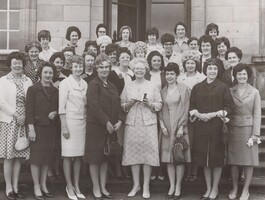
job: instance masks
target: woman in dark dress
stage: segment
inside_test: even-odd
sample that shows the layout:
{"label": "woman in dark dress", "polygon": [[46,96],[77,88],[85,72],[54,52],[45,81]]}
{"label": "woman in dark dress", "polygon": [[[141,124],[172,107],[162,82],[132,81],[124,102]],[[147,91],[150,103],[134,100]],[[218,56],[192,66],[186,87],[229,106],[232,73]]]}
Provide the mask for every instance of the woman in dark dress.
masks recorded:
{"label": "woman in dark dress", "polygon": [[106,190],[106,181],[108,164],[107,161],[107,156],[104,152],[104,146],[105,148],[107,143],[109,135],[116,134],[121,126],[123,120],[123,116],[121,111],[120,104],[119,94],[117,89],[114,84],[110,82],[107,78],[109,74],[111,67],[110,63],[106,56],[102,55],[97,58],[95,63],[98,74],[90,83],[88,87],[87,98],[87,124],[86,147],[84,159],[90,163],[90,172],[93,184],[93,191],[94,199],[115,198]]}
{"label": "woman in dark dress", "polygon": [[41,66],[38,69],[37,73],[41,80],[35,84],[28,89],[27,97],[26,102],[26,120],[29,125],[29,138],[31,142],[30,147],[30,155],[31,170],[34,186],[34,192],[36,199],[42,200],[44,195],[46,197],[54,197],[49,192],[47,188],[46,182],[48,170],[48,166],[52,163],[55,146],[55,137],[57,133],[58,129],[57,130],[58,124],[56,119],[58,116],[58,91],[52,84],[52,79],[56,71],[55,67],[51,64],[47,62],[43,62]]}
{"label": "woman in dark dress", "polygon": [[222,76],[223,69],[216,58],[211,58],[205,62],[203,70],[204,74],[207,76],[205,80],[193,87],[190,100],[190,111],[191,119],[194,124],[193,151],[192,159],[195,164],[204,168],[204,173],[207,189],[205,193],[200,199],[215,199],[218,195],[218,186],[224,162],[225,154],[225,147],[222,141],[222,127],[223,123],[221,118],[226,116],[232,112],[234,104],[229,88],[222,82],[218,79]]}

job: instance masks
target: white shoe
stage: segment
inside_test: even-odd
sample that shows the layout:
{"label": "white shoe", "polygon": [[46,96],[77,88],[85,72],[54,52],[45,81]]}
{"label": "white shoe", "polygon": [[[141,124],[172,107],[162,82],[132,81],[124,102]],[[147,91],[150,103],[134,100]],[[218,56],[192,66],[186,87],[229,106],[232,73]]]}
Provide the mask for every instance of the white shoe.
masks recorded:
{"label": "white shoe", "polygon": [[85,199],[87,198],[82,194],[83,193],[78,194],[73,187],[73,190],[75,194],[78,198]]}
{"label": "white shoe", "polygon": [[132,190],[127,196],[128,197],[133,197],[137,195],[140,190],[140,188],[139,188],[135,191]]}
{"label": "white shoe", "polygon": [[150,192],[148,191],[147,193],[143,192],[142,197],[145,199],[149,199],[150,197]]}
{"label": "white shoe", "polygon": [[66,186],[66,192],[69,199],[74,200],[78,200],[77,196],[75,195],[70,195]]}
{"label": "white shoe", "polygon": [[156,176],[151,176],[150,178],[151,180],[155,180],[156,178]]}

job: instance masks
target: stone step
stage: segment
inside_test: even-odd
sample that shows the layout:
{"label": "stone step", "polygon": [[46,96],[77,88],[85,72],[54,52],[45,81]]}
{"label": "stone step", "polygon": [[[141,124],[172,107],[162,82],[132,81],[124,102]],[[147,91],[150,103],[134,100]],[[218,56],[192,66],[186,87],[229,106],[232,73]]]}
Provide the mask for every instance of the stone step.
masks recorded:
{"label": "stone step", "polygon": [[265,161],[265,147],[259,147],[259,161],[261,162]]}
{"label": "stone step", "polygon": [[260,161],[259,166],[255,167],[254,170],[253,175],[258,177],[259,176],[264,176],[265,174],[265,161]]}

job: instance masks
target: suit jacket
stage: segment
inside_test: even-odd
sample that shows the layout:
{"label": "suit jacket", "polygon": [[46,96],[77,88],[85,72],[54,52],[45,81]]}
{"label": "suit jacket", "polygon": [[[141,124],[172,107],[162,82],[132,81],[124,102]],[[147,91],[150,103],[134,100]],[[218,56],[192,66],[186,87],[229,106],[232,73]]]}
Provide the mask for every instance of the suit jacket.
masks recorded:
{"label": "suit jacket", "polygon": [[230,122],[229,124],[233,126],[251,126],[253,127],[252,131],[252,135],[260,135],[261,117],[261,100],[259,92],[257,89],[248,84],[246,89],[242,96],[239,96],[238,89],[237,85],[230,89],[235,105],[235,109]]}
{"label": "suit jacket", "polygon": [[55,120],[50,120],[48,117],[49,113],[54,111],[58,111],[58,89],[56,88],[52,85],[50,87],[50,93],[48,94],[45,90],[40,81],[28,89],[26,101],[26,120],[28,124],[43,125],[48,125],[57,121]]}

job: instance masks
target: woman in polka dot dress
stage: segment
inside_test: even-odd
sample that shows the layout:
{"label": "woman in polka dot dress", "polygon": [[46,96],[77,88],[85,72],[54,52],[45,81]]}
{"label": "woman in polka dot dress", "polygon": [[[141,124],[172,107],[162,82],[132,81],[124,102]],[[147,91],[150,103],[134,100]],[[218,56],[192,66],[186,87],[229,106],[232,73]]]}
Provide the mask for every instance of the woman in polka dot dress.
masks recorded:
{"label": "woman in polka dot dress", "polygon": [[11,68],[11,72],[5,76],[0,78],[0,144],[0,158],[4,158],[4,163],[3,168],[6,186],[6,195],[8,199],[20,198],[24,196],[18,189],[18,182],[21,164],[20,163],[21,158],[29,158],[29,149],[21,151],[15,151],[15,144],[17,140],[19,129],[21,137],[26,135],[25,116],[25,100],[26,94],[28,87],[32,85],[32,81],[27,77],[23,74],[24,60],[24,54],[17,52],[12,52],[8,57],[7,61],[7,65]]}

